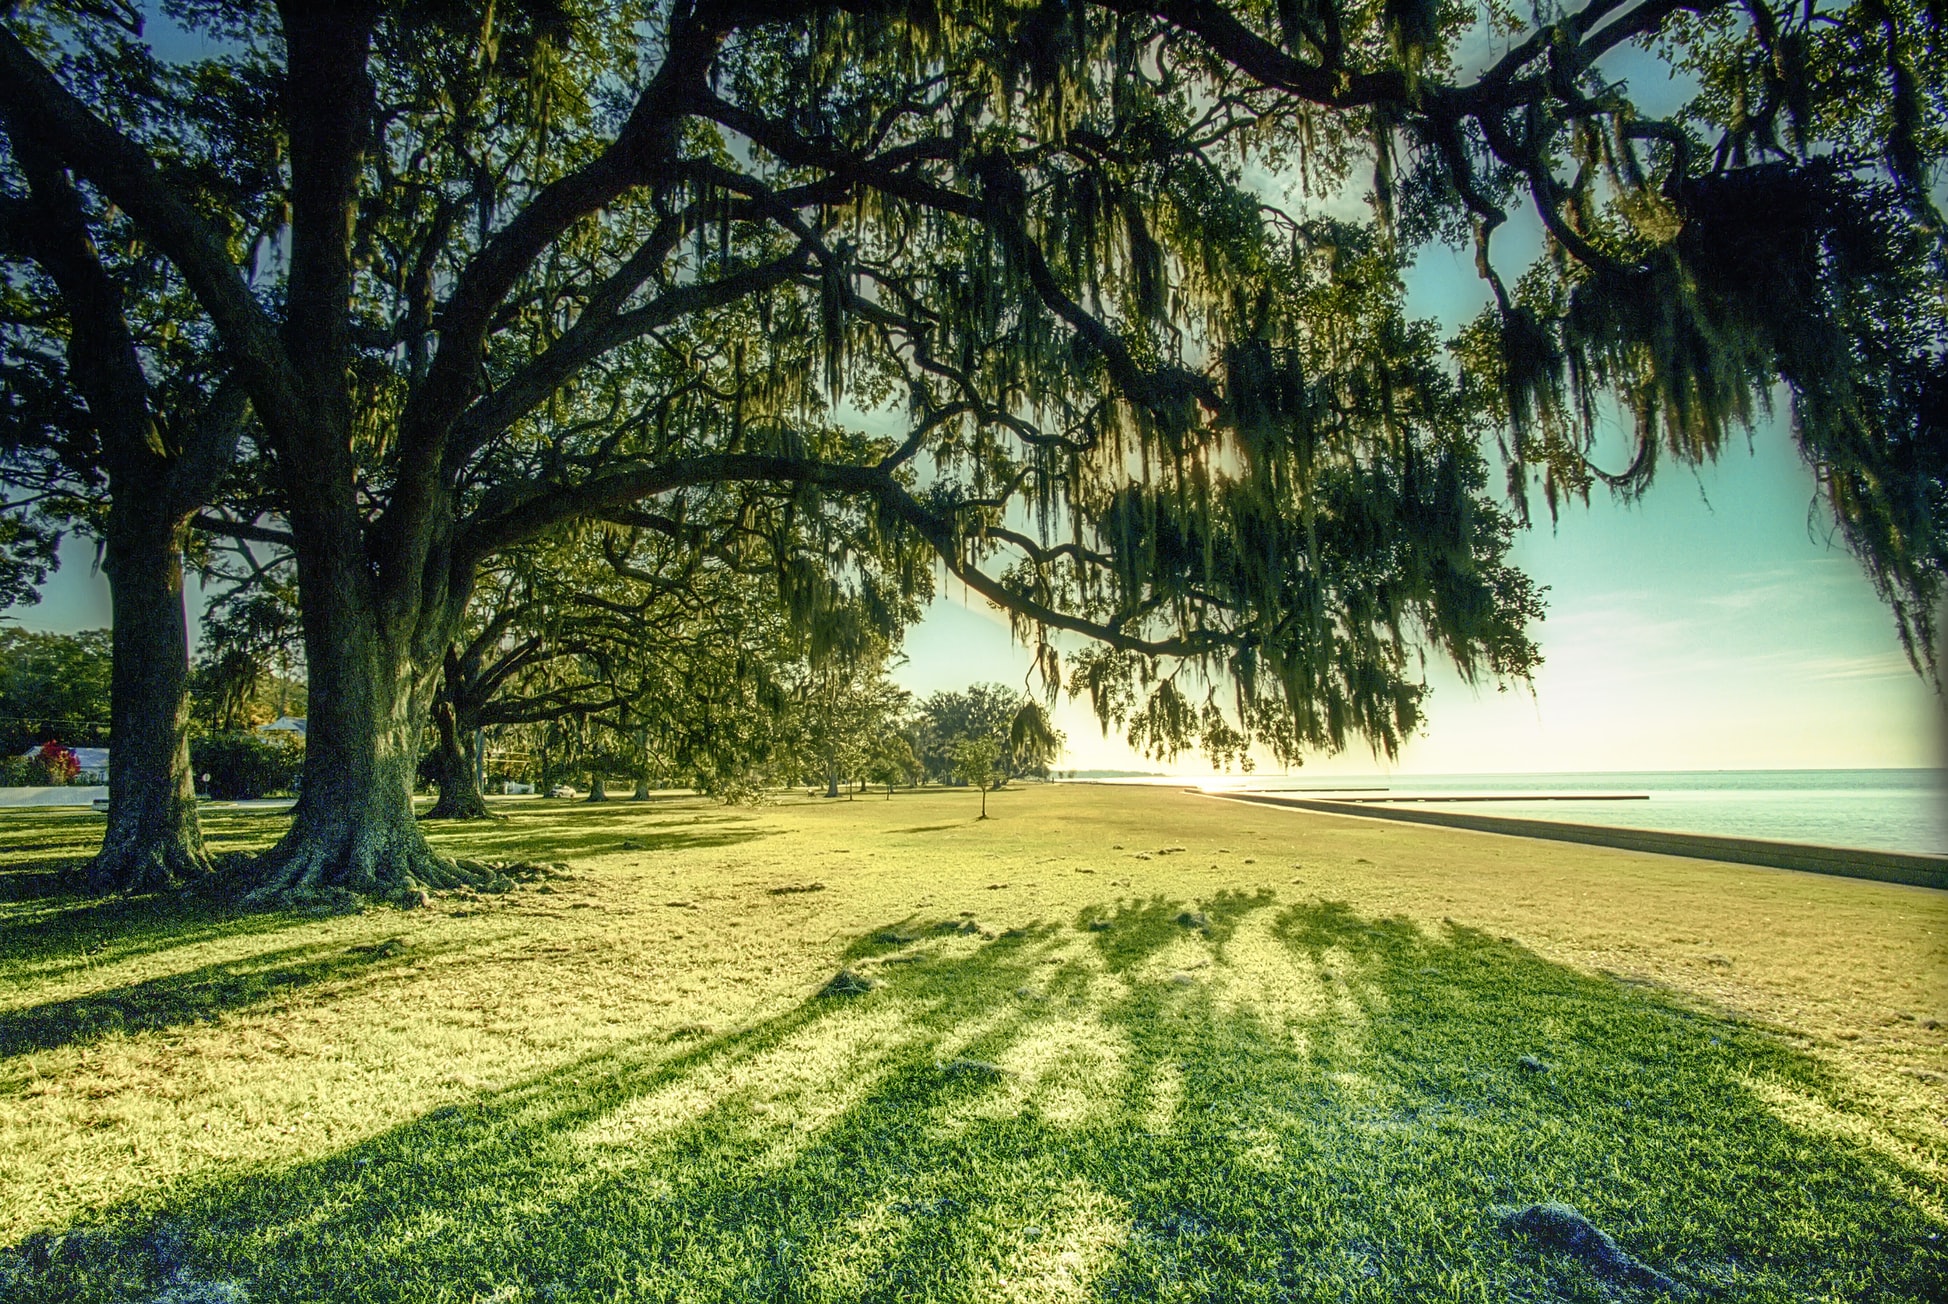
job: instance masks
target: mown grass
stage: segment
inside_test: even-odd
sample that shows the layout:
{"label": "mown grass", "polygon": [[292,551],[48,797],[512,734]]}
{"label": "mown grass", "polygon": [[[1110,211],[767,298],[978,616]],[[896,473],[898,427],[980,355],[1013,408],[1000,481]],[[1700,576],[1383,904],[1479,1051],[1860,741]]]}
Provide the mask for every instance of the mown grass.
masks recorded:
{"label": "mown grass", "polygon": [[[99,827],[83,815],[0,816],[0,1245],[0,1298],[82,1300],[243,1297],[252,1300],[1615,1300],[1642,1294],[1502,1227],[1508,1210],[1542,1200],[1572,1203],[1640,1259],[1698,1293],[1753,1300],[1929,1300],[1946,1286],[1941,893],[1277,811],[1174,793],[1082,788],[997,793],[987,824],[960,792],[730,810],[684,799],[594,808],[510,802],[508,821],[435,833],[455,854],[569,862],[570,872],[499,897],[451,894],[433,910],[325,918],[237,914],[208,899],[98,903],[60,893],[55,869]],[[278,816],[212,812],[212,835],[237,848],[274,837]],[[842,966],[876,984],[856,997],[816,994]]]}

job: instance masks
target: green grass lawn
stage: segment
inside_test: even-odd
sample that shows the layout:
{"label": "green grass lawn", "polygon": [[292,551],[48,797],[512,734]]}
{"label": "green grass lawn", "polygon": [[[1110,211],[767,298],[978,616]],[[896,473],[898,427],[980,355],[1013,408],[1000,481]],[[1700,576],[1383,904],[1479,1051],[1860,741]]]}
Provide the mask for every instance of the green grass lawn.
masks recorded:
{"label": "green grass lawn", "polygon": [[[1936,1300],[1948,1286],[1946,895],[1911,888],[1269,809],[1170,791],[1075,787],[1000,792],[979,824],[974,794],[944,791],[733,809],[676,797],[637,805],[510,801],[505,822],[433,832],[453,854],[565,863],[501,896],[448,895],[431,910],[328,917],[236,914],[204,900],[99,902],[63,893],[60,869],[89,851],[99,816],[49,811],[0,814],[0,1247],[0,1298],[45,1300],[1614,1300],[1659,1298],[1505,1225],[1513,1209],[1568,1202],[1688,1295],[1745,1300]],[[281,827],[276,813],[211,810],[206,827],[217,850],[265,845]],[[820,994],[842,968],[873,984],[858,995]]]}

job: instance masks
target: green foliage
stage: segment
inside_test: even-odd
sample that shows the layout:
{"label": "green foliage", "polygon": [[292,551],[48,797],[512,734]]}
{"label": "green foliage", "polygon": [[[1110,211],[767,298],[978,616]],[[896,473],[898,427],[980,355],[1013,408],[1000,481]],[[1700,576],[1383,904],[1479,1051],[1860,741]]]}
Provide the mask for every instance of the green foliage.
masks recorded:
{"label": "green foliage", "polygon": [[1025,697],[1017,690],[995,683],[974,683],[964,691],[939,690],[920,702],[915,709],[914,730],[917,741],[916,751],[931,782],[943,783],[955,778],[955,746],[961,739],[992,738],[1001,752],[1005,752],[1010,726]]}
{"label": "green foliage", "polygon": [[30,746],[56,739],[75,746],[108,746],[109,698],[112,664],[108,630],[95,630],[67,636],[7,628],[0,631],[0,753],[18,754]]}
{"label": "green foliage", "polygon": [[911,726],[916,754],[929,781],[944,783],[956,778],[956,749],[961,740],[986,738],[995,742],[1003,780],[1024,775],[1045,775],[1050,764],[1060,751],[1064,736],[1055,729],[1044,708],[1021,692],[996,683],[976,683],[961,691],[940,690],[917,704]]}
{"label": "green foliage", "polygon": [[[132,217],[76,177],[69,198],[87,227],[88,255],[109,283],[107,296],[57,283],[44,215],[32,208],[59,198],[45,176],[30,188],[25,181],[28,132],[14,120],[0,162],[6,181],[0,204],[0,257],[8,268],[0,315],[0,476],[17,491],[0,526],[0,595],[18,602],[51,564],[55,533],[69,529],[103,539],[112,477],[134,498],[190,496],[185,511],[222,497],[250,499],[256,477],[248,471],[219,486],[236,432],[236,413],[201,430],[198,423],[227,408],[215,400],[229,365],[211,324],[180,273]],[[283,141],[275,78],[261,61],[231,57],[202,60],[160,59],[143,38],[143,21],[135,5],[42,3],[8,8],[8,32],[74,85],[94,110],[140,138],[159,175],[208,222],[217,245],[241,263],[259,257],[288,209],[280,192]],[[224,47],[265,26],[250,5],[194,4]],[[134,379],[134,387],[108,398],[103,387]],[[193,562],[206,553],[200,538],[188,544]],[[137,375],[107,375],[125,360]],[[181,470],[193,446],[197,468]]]}
{"label": "green foliage", "polygon": [[248,800],[292,792],[298,780],[303,758],[302,749],[293,743],[252,732],[242,731],[209,735],[191,741],[191,765],[200,787],[211,797],[220,800]]}
{"label": "green foliage", "polygon": [[302,717],[306,714],[300,620],[295,585],[289,576],[271,573],[240,584],[209,605],[202,622],[200,651],[191,672],[192,718],[208,733],[235,733],[286,715]]}
{"label": "green foliage", "polygon": [[867,763],[867,777],[890,788],[917,784],[923,772],[921,765],[908,739],[888,727],[875,735]]}
{"label": "green foliage", "polygon": [[58,564],[59,533],[37,520],[8,515],[0,517],[0,609],[33,605],[39,601],[40,587]]}
{"label": "green foliage", "polygon": [[986,793],[989,788],[998,786],[1007,776],[1001,768],[1002,744],[991,735],[958,737],[952,741],[948,750],[952,758],[954,776],[963,784],[977,788],[982,794],[981,818],[986,819]]}
{"label": "green foliage", "polygon": [[[904,695],[884,680],[884,664],[916,605],[885,578],[901,559],[878,551],[846,504],[815,514],[797,513],[762,489],[744,493],[692,495],[681,506],[690,524],[677,531],[669,518],[627,513],[626,521],[574,530],[508,552],[488,570],[489,599],[478,607],[468,637],[448,659],[444,692],[464,732],[486,726],[500,749],[605,767],[607,771],[739,798],[766,783],[862,778],[876,739],[903,709]],[[851,557],[845,570],[824,565],[818,555],[829,549]]]}

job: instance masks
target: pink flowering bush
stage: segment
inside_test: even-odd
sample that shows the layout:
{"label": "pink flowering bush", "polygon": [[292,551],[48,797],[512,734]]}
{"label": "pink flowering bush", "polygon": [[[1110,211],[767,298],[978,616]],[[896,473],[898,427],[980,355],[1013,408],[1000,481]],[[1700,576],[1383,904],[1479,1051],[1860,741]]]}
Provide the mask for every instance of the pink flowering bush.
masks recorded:
{"label": "pink flowering bush", "polygon": [[34,755],[31,762],[32,768],[39,771],[40,782],[50,785],[67,785],[78,775],[80,768],[79,760],[73,751],[53,739],[42,745]]}

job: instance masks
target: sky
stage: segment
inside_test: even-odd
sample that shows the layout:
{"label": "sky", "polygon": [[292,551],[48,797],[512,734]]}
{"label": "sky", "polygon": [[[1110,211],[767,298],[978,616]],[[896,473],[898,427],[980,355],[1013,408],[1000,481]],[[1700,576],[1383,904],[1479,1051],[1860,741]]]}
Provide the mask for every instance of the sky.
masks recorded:
{"label": "sky", "polygon": [[[1775,421],[1698,473],[1668,466],[1641,501],[1625,504],[1597,493],[1588,507],[1569,505],[1552,525],[1544,511],[1515,545],[1514,561],[1547,590],[1548,615],[1536,634],[1546,660],[1531,686],[1467,686],[1442,664],[1430,664],[1427,726],[1394,761],[1382,761],[1356,741],[1346,754],[1308,758],[1306,772],[1459,774],[1566,771],[1921,766],[1944,764],[1942,704],[1902,655],[1892,619],[1856,561],[1838,544],[1816,503],[1812,473],[1798,458],[1783,422]],[[1005,616],[943,577],[941,592],[907,640],[896,678],[918,695],[986,680],[1030,687],[1031,656],[1011,641]],[[86,541],[70,541],[40,605],[0,615],[30,628],[69,632],[108,624],[107,592]],[[1409,309],[1452,330],[1479,310],[1485,298],[1468,253],[1437,248],[1425,253],[1408,277]],[[1062,767],[1205,774],[1211,766],[1195,754],[1164,762],[1135,755],[1117,736],[1105,737],[1085,703],[1063,699],[1055,715],[1069,740]],[[1681,94],[1661,66],[1627,53],[1614,71],[1653,112]],[[1498,263],[1510,281],[1541,246],[1533,220],[1516,219],[1497,236]],[[1360,206],[1351,193],[1332,202]]]}
{"label": "sky", "polygon": [[[1426,729],[1389,765],[1357,743],[1338,757],[1310,757],[1306,772],[1444,774],[1624,770],[1926,766],[1940,764],[1940,700],[1906,662],[1889,614],[1855,559],[1808,522],[1814,483],[1783,431],[1769,430],[1697,475],[1673,468],[1635,505],[1593,496],[1589,507],[1568,506],[1553,529],[1545,516],[1516,543],[1514,561],[1549,591],[1547,617],[1536,632],[1545,660],[1531,688],[1469,687],[1441,665],[1430,665]],[[1029,686],[1030,655],[1010,642],[1005,617],[957,586],[941,594],[906,640],[907,662],[895,676],[921,695],[978,679]],[[1211,767],[1194,754],[1168,765],[1136,756],[1116,737],[1104,738],[1086,703],[1064,701],[1056,722],[1069,734],[1063,766],[1203,774]]]}

